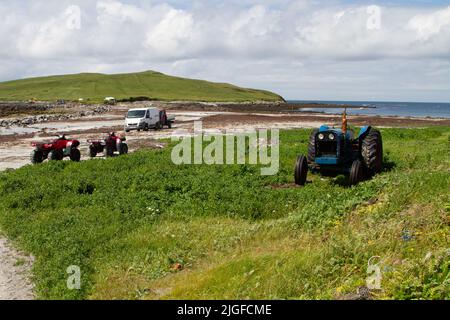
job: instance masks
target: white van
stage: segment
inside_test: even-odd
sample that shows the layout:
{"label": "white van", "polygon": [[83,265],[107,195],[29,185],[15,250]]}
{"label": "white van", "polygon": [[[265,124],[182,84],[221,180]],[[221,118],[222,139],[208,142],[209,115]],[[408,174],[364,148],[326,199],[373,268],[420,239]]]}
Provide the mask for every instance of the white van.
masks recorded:
{"label": "white van", "polygon": [[140,131],[141,130],[147,131],[150,129],[159,127],[160,117],[160,110],[156,108],[142,108],[140,109],[129,109],[125,122],[125,128],[124,128],[126,132],[130,132],[132,130],[136,130]]}

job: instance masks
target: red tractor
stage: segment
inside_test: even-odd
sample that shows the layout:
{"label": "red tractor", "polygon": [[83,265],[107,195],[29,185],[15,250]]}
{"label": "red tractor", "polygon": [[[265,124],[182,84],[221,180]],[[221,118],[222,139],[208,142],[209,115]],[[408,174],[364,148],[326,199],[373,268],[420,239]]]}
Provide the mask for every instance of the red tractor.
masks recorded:
{"label": "red tractor", "polygon": [[88,140],[89,144],[89,154],[91,158],[95,158],[98,153],[105,153],[106,157],[110,157],[114,156],[114,153],[117,152],[121,155],[128,154],[128,146],[125,142],[127,138],[116,135],[113,131],[103,140]]}
{"label": "red tractor", "polygon": [[64,159],[64,157],[70,157],[71,161],[79,162],[81,158],[81,154],[78,148],[81,143],[77,140],[71,140],[66,138],[65,135],[63,135],[52,141],[48,142],[33,142],[32,146],[36,148],[32,152],[30,157],[33,164],[41,163],[48,158],[54,161],[60,161]]}

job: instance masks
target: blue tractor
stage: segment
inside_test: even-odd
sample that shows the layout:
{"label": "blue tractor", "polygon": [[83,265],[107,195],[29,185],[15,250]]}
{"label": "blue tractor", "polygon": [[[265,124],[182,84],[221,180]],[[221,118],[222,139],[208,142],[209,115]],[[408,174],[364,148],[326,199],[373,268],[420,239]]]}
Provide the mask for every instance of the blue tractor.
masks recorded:
{"label": "blue tractor", "polygon": [[381,172],[383,165],[383,149],[382,136],[380,131],[369,126],[361,128],[358,136],[351,130],[347,129],[347,119],[345,110],[343,120],[343,124],[341,129],[334,128],[324,125],[312,132],[309,143],[307,156],[301,155],[298,157],[295,168],[295,183],[302,186],[306,184],[308,171],[315,173],[328,174],[344,174],[349,176],[349,184],[354,185]]}

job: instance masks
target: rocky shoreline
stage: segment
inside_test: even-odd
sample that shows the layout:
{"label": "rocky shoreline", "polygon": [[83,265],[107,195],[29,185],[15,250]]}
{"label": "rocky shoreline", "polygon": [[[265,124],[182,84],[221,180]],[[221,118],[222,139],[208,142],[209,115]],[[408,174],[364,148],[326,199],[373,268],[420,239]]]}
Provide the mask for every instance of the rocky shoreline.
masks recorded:
{"label": "rocky shoreline", "polygon": [[[111,111],[111,107],[107,106],[101,106],[101,105],[93,108],[92,110],[78,111],[70,113],[39,114],[39,115],[21,117],[17,118],[5,119],[0,119],[0,127],[8,128],[13,126],[18,127],[24,127],[35,124],[49,122],[70,120],[81,119],[87,117],[91,117],[101,115],[107,113]],[[47,109],[41,109],[47,111],[55,107],[51,107],[50,105]]]}

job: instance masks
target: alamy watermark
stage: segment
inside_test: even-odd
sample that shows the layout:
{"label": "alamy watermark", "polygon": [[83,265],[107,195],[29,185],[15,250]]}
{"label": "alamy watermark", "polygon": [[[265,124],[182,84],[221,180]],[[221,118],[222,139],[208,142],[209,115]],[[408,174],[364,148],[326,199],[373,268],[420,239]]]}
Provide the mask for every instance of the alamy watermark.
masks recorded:
{"label": "alamy watermark", "polygon": [[382,275],[381,268],[378,263],[373,263],[374,258],[375,259],[380,259],[379,255],[374,257],[370,258],[368,262],[367,274],[369,274],[369,275],[366,280],[366,285],[368,289],[373,290],[381,290],[382,288],[381,283],[382,279]]}
{"label": "alamy watermark", "polygon": [[81,28],[81,9],[79,6],[75,5],[70,5],[66,10],[64,16],[65,14],[66,22],[66,28],[70,30],[80,30]]}
{"label": "alamy watermark", "polygon": [[81,288],[81,271],[80,267],[75,265],[70,265],[66,270],[67,274],[69,274],[69,276],[66,283],[69,290],[80,290]]}
{"label": "alamy watermark", "polygon": [[275,129],[268,130],[266,129],[250,129],[245,131],[239,130],[226,130],[225,135],[221,131],[215,130],[211,131],[206,134],[203,129],[203,125],[201,121],[196,121],[194,124],[194,132],[192,136],[187,130],[178,130],[172,134],[172,142],[180,142],[173,148],[171,157],[172,161],[175,165],[198,165],[202,164],[213,165],[227,165],[240,164],[261,165],[261,175],[267,176],[272,175],[276,175],[279,171],[280,164],[279,157],[279,130]]}
{"label": "alamy watermark", "polygon": [[381,28],[382,14],[381,7],[380,7],[376,5],[372,5],[368,7],[367,8],[367,13],[369,17],[367,21],[366,26],[368,30],[380,30]]}

